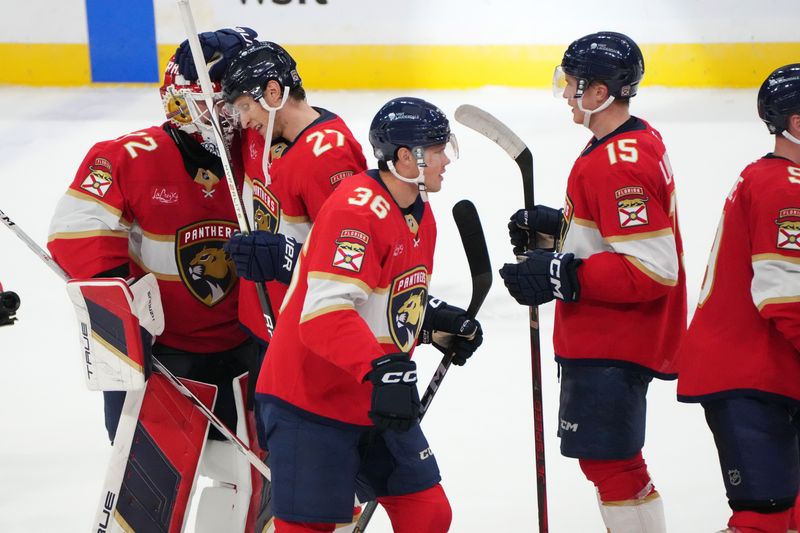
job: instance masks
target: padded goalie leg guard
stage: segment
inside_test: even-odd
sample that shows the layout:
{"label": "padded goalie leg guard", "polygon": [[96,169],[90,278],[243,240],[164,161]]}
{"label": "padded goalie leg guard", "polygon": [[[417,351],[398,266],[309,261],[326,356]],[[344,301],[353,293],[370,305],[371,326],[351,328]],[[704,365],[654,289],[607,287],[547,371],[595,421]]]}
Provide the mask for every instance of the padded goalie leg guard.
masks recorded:
{"label": "padded goalie leg guard", "polygon": [[[273,530],[269,483],[232,444],[226,441],[209,440],[204,451],[201,466],[201,474],[214,480],[214,486],[206,488],[202,491],[198,505],[195,533],[266,533]],[[266,455],[258,446],[253,412],[246,409],[246,396],[248,377],[246,373],[233,380],[233,394],[237,417],[237,425],[235,429],[237,436],[263,460]]]}
{"label": "padded goalie leg guard", "polygon": [[[208,432],[209,420],[160,374],[152,374],[143,391],[132,391],[127,394],[120,421],[93,531],[100,533],[118,533],[134,531],[153,533],[180,533],[184,527],[187,505],[195,484],[198,464]],[[216,386],[181,379],[185,386],[195,394],[205,405],[212,409],[216,398]]]}
{"label": "padded goalie leg guard", "polygon": [[598,494],[598,501],[604,522],[610,533],[666,533],[666,527],[662,500],[653,485],[640,451],[633,457],[623,460],[580,460],[580,466],[587,478],[595,484]]}

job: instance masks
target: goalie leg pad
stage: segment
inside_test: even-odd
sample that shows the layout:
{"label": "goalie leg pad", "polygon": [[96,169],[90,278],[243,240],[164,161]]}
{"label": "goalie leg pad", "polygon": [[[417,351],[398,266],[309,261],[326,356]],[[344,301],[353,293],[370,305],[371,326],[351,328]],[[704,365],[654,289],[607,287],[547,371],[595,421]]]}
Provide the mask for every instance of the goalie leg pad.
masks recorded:
{"label": "goalie leg pad", "polygon": [[[195,484],[198,463],[208,432],[209,420],[187,399],[164,378],[155,373],[147,383],[145,390],[129,392],[125,400],[97,517],[99,525],[108,516],[114,517],[111,524],[101,531],[140,531],[175,533],[182,531],[186,516],[187,505]],[[183,383],[209,408],[213,408],[217,387],[183,379]],[[117,496],[115,505],[109,506],[107,502]]]}

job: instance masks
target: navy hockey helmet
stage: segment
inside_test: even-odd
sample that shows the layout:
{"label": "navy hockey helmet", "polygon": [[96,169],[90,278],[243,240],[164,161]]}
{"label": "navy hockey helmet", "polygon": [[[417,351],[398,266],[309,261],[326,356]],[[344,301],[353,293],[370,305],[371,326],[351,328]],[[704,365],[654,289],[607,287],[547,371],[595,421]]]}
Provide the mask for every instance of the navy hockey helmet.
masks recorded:
{"label": "navy hockey helmet", "polygon": [[284,48],[274,42],[264,41],[243,50],[236,59],[232,61],[222,81],[223,96],[226,102],[232,103],[242,95],[250,95],[253,99],[258,100],[262,97],[267,84],[271,80],[278,82],[283,89],[293,89],[302,85],[302,81],[297,71],[296,62]]}
{"label": "navy hockey helmet", "polygon": [[772,134],[781,134],[787,129],[789,117],[794,114],[800,114],[800,63],[795,63],[778,68],[770,74],[760,87],[757,98],[757,107],[759,116]]}
{"label": "navy hockey helmet", "polygon": [[565,52],[560,67],[563,72],[578,79],[578,88],[575,97],[579,99],[592,81],[602,81],[608,88],[610,94],[616,98],[628,98],[636,95],[639,83],[644,74],[644,58],[638,46],[630,37],[620,33],[604,31],[583,36],[571,43]]}
{"label": "navy hockey helmet", "polygon": [[449,122],[446,116],[439,108],[424,100],[412,97],[401,97],[391,100],[382,107],[375,116],[371,124],[369,132],[369,140],[378,161],[392,162],[398,149],[404,147],[411,149],[443,144],[447,144],[452,138]]}

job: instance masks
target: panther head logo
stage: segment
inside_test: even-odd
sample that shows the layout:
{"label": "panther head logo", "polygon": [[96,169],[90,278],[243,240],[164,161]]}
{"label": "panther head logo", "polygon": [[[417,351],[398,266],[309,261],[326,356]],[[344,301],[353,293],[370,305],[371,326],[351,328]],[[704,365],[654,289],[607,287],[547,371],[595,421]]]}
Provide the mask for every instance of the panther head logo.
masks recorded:
{"label": "panther head logo", "polygon": [[194,257],[189,264],[189,274],[193,280],[205,282],[211,292],[202,300],[205,304],[211,306],[225,296],[227,283],[235,267],[232,261],[223,250],[224,249],[204,246]]}
{"label": "panther head logo", "polygon": [[211,307],[224,300],[234,287],[238,278],[234,263],[222,248],[238,227],[234,222],[222,220],[206,220],[179,229],[176,236],[176,254],[179,265],[180,278],[191,294],[205,305]]}
{"label": "panther head logo", "polygon": [[427,303],[427,269],[423,266],[418,266],[400,275],[393,281],[389,304],[390,333],[394,342],[400,351],[407,352],[411,350],[415,344],[421,328]]}

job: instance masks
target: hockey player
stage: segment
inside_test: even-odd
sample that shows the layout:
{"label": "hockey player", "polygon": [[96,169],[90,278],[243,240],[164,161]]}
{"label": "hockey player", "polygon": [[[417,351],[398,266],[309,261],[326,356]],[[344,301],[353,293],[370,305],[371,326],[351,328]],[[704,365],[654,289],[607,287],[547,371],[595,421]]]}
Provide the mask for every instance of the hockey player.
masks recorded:
{"label": "hockey player", "polygon": [[[540,305],[556,299],[554,347],[561,374],[559,429],[562,456],[577,458],[584,475],[596,486],[603,521],[611,533],[662,533],[666,530],[663,508],[641,453],[645,435],[646,392],[651,378],[676,379],[676,351],[685,329],[686,313],[685,279],[681,262],[682,248],[675,212],[675,184],[661,135],[646,122],[629,114],[629,99],[635,95],[644,72],[644,60],[635,41],[620,33],[600,32],[585,36],[570,44],[554,77],[554,90],[569,102],[574,122],[588,128],[594,136],[579,155],[568,178],[564,211],[542,206],[515,212],[509,224],[511,241],[521,263],[504,265],[500,272],[511,295],[524,305]],[[549,236],[549,250],[535,249],[536,232]]]}
{"label": "hockey player", "polygon": [[789,527],[790,513],[800,485],[800,457],[798,433],[800,426],[800,236],[800,63],[775,69],[762,84],[757,97],[758,113],[775,139],[774,150],[746,167],[735,182],[727,198],[711,252],[696,311],[680,350],[679,401],[701,403],[715,440],[728,501],[733,512],[725,531],[739,533],[785,533]]}
{"label": "hockey player", "polygon": [[273,476],[273,505],[277,532],[333,531],[335,523],[350,520],[353,492],[363,501],[376,498],[386,509],[396,532],[445,532],[450,525],[451,510],[441,485],[437,463],[418,424],[419,400],[415,363],[409,359],[420,334],[427,340],[433,330],[454,334],[455,364],[464,364],[483,340],[480,325],[462,310],[443,303],[426,308],[436,234],[435,220],[424,194],[440,190],[445,169],[451,161],[445,151],[452,138],[447,117],[431,103],[415,98],[395,98],[382,107],[371,124],[369,137],[380,166],[344,180],[321,209],[303,249],[257,384],[257,409],[260,437],[268,450]]}
{"label": "hockey player", "polygon": [[[163,303],[164,326],[151,351],[174,374],[197,382],[187,386],[201,391],[219,418],[253,448],[256,440],[247,438],[247,374],[259,364],[257,346],[238,325],[238,279],[233,263],[222,248],[238,227],[200,86],[185,79],[174,61],[169,61],[160,91],[168,121],[92,146],[53,216],[48,246],[56,261],[74,278],[156,278]],[[208,424],[188,402],[153,373],[143,394],[105,391],[106,424],[111,441],[123,434],[130,442],[115,442],[115,449],[131,449],[121,460],[125,473],[114,517],[126,531],[181,531],[202,451],[201,471],[216,480],[215,486],[204,490],[198,507],[197,532],[242,531],[262,531],[266,517],[255,518],[262,505],[262,480],[259,474],[252,477],[250,466],[214,428],[204,442]],[[255,31],[237,28],[224,37],[243,47],[253,42]],[[223,129],[235,155],[239,145],[232,129],[223,119]],[[240,159],[234,158],[233,167],[240,183],[243,172]],[[222,103],[220,83],[215,83],[216,100]],[[134,413],[119,419],[122,410]],[[85,283],[96,288],[96,280]],[[162,309],[147,310],[158,315]]]}
{"label": "hockey player", "polygon": [[[309,105],[294,59],[279,44],[263,42],[242,52],[229,66],[223,80],[224,97],[235,109],[240,118],[245,137],[244,153],[246,174],[245,195],[253,198],[245,203],[255,229],[250,235],[234,234],[226,246],[242,278],[258,283],[267,282],[269,298],[275,311],[279,308],[292,275],[298,253],[321,206],[343,179],[366,170],[366,162],[360,145],[342,119],[329,111]],[[255,285],[249,281],[241,283],[240,316],[242,323],[266,345],[269,339],[256,295]]]}

